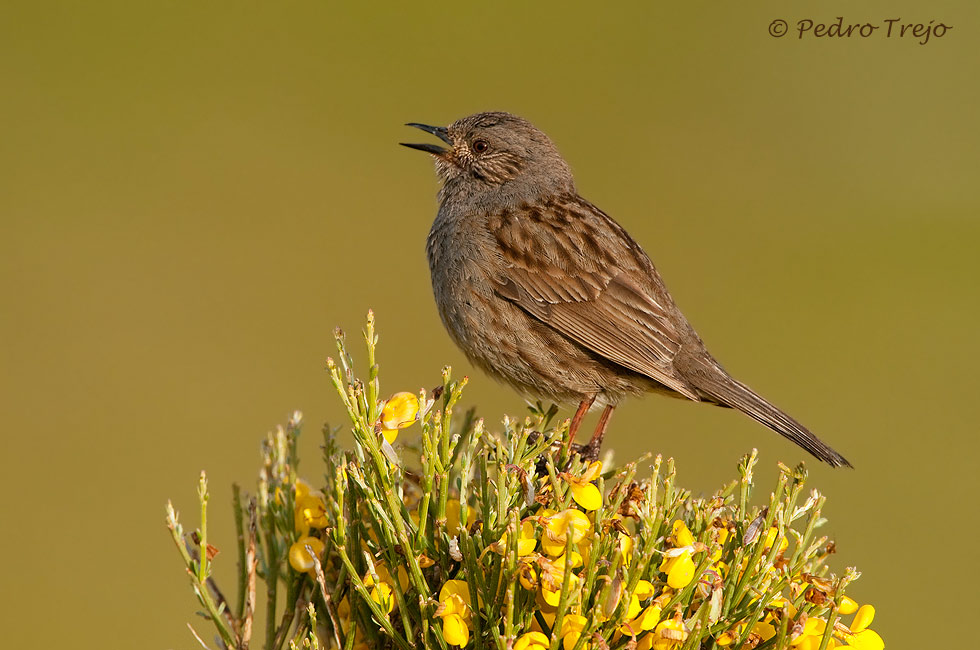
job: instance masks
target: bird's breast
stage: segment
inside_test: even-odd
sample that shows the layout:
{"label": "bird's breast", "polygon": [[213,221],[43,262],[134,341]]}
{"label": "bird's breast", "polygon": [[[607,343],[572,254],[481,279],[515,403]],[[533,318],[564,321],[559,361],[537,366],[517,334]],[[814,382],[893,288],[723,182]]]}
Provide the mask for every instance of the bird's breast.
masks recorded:
{"label": "bird's breast", "polygon": [[456,340],[471,338],[473,329],[472,323],[483,316],[486,304],[493,296],[491,277],[500,266],[499,255],[494,255],[497,246],[486,227],[486,216],[477,214],[450,217],[441,210],[430,231],[427,243],[427,252],[434,295],[441,316],[446,326]]}

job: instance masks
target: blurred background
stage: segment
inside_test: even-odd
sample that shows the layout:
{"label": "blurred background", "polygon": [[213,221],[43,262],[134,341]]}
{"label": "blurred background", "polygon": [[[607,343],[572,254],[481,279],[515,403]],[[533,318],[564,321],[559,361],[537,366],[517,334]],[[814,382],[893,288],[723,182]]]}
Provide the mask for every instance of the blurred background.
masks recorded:
{"label": "blurred background", "polygon": [[[382,393],[435,386],[444,363],[472,377],[466,398],[495,429],[504,413],[522,415],[522,398],[471,368],[443,331],[431,295],[423,244],[436,208],[437,183],[428,156],[396,146],[421,137],[404,122],[444,124],[476,111],[502,109],[524,115],[550,135],[574,168],[581,193],[618,219],[649,252],[683,310],[727,369],[800,419],[855,463],[854,472],[810,464],[811,484],[829,495],[827,533],[838,541],[837,569],[853,564],[865,573],[849,594],[878,608],[875,626],[891,648],[911,646],[913,624],[917,646],[952,647],[979,599],[960,571],[977,547],[977,336],[980,233],[979,4],[970,1],[754,2],[734,3],[618,3],[613,11],[591,2],[415,3],[383,9],[368,3],[5,2],[0,11],[0,286],[0,389],[4,435],[1,625],[9,648],[41,647],[58,638],[76,648],[195,648],[186,621],[205,631],[164,523],[164,503],[172,497],[189,528],[196,526],[196,476],[206,468],[213,489],[210,542],[228,549],[218,578],[232,575],[231,482],[254,489],[261,437],[296,408],[306,413],[303,474],[318,478],[320,426],[344,417],[323,366],[338,324],[356,341],[369,307],[378,315]],[[651,450],[677,458],[680,484],[707,494],[735,475],[736,459],[758,446],[762,490],[774,484],[777,460],[796,465],[804,452],[735,412],[653,397],[624,404],[614,417],[607,443],[623,462]],[[842,13],[845,22],[943,22],[953,28],[922,46],[913,38],[796,38],[796,20],[833,23]],[[780,39],[768,34],[773,19],[786,19],[791,32]]]}

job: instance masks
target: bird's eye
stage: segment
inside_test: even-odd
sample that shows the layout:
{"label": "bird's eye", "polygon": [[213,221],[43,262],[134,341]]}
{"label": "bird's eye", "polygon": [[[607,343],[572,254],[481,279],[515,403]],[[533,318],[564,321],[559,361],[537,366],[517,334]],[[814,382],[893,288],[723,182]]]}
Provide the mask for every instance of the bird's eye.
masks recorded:
{"label": "bird's eye", "polygon": [[472,145],[472,150],[476,153],[481,154],[486,152],[489,148],[489,143],[484,140],[475,140]]}

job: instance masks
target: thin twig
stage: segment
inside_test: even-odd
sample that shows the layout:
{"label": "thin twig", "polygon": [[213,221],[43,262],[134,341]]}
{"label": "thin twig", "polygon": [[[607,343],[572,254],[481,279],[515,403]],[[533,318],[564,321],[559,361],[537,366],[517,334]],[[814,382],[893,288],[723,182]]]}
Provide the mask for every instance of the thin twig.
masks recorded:
{"label": "thin twig", "polygon": [[245,535],[241,494],[241,487],[236,483],[232,485],[233,495],[233,506],[237,537],[238,565],[238,608],[235,616],[241,620],[244,619],[245,609],[246,605],[244,601],[244,597],[246,593],[246,578]]}
{"label": "thin twig", "polygon": [[312,556],[314,564],[316,579],[322,597],[325,603],[328,615],[331,621],[333,631],[334,639],[337,648],[344,648],[344,643],[340,637],[340,628],[331,597],[326,587],[325,576],[319,559],[314,553]]}
{"label": "thin twig", "polygon": [[190,623],[186,623],[188,628],[194,637],[205,650],[211,650],[206,644],[193,627]]}
{"label": "thin twig", "polygon": [[283,646],[288,632],[295,621],[300,609],[305,609],[306,603],[304,596],[304,585],[302,582],[297,591],[295,600],[292,607],[287,603],[279,626],[276,630],[271,650],[277,650]]}
{"label": "thin twig", "polygon": [[248,537],[245,555],[245,561],[246,589],[244,601],[244,610],[241,623],[240,650],[248,650],[252,633],[256,595],[256,580],[257,558],[256,552],[258,520],[257,520],[256,499],[250,498],[248,508],[249,520]]}
{"label": "thin twig", "polygon": [[[217,610],[221,612],[223,616],[231,627],[236,637],[239,635],[239,622],[235,617],[225,597],[213,577],[208,577],[205,582],[217,605]],[[199,548],[195,545],[185,540],[188,553],[193,560],[200,562],[200,557]]]}

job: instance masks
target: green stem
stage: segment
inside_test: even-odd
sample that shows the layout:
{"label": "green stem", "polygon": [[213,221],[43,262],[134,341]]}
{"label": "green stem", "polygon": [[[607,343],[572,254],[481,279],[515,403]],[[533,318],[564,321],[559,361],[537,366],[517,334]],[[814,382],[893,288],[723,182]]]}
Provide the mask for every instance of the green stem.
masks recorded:
{"label": "green stem", "polygon": [[238,605],[235,614],[237,619],[241,620],[244,616],[246,596],[247,571],[246,560],[246,551],[247,539],[245,533],[243,512],[240,486],[236,483],[232,485],[233,495],[233,508],[236,528],[238,557]]}
{"label": "green stem", "polygon": [[[338,545],[336,549],[341,560],[347,569],[352,585],[371,612],[375,621],[398,646],[404,650],[410,650],[414,647],[406,639],[397,635],[386,613],[381,610],[380,605],[373,600],[355,568],[344,546]],[[354,637],[351,633],[348,637]]]}

